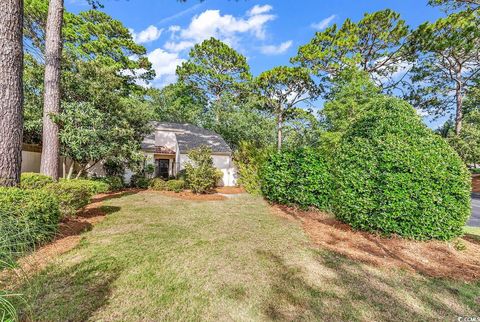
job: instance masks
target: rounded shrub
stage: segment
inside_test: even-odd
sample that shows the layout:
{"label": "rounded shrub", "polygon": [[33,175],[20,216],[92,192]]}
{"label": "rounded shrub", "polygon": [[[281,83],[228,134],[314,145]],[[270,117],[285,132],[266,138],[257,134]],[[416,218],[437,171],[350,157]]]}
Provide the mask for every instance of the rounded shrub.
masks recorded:
{"label": "rounded shrub", "polygon": [[130,180],[130,187],[135,188],[146,189],[149,187],[151,180],[142,175],[141,175],[136,174],[132,176]]}
{"label": "rounded shrub", "polygon": [[327,160],[322,153],[314,149],[308,148],[303,149],[287,150],[272,153],[261,168],[260,173],[262,194],[269,200],[280,203],[290,205],[297,205],[303,208],[313,206],[323,210],[330,210],[330,204],[331,194],[333,187],[332,179]]}
{"label": "rounded shrub", "polygon": [[150,187],[152,190],[161,191],[167,190],[167,181],[166,181],[161,178],[155,178],[150,181]]}
{"label": "rounded shrub", "polygon": [[53,180],[51,177],[37,173],[33,173],[30,172],[26,173],[22,173],[21,176],[21,180],[20,187],[23,189],[40,189],[53,182]]}
{"label": "rounded shrub", "polygon": [[119,176],[107,176],[97,179],[98,180],[106,183],[109,185],[110,191],[117,191],[122,190],[125,186],[123,179],[123,177]]}
{"label": "rounded shrub", "polygon": [[103,193],[110,191],[110,186],[108,183],[101,181],[97,180],[83,179],[63,179],[60,181],[75,181],[78,185],[82,185],[89,188],[91,194],[93,195]]}
{"label": "rounded shrub", "polygon": [[170,180],[166,182],[166,187],[168,191],[181,192],[185,187],[185,181],[183,180]]}
{"label": "rounded shrub", "polygon": [[36,245],[46,242],[52,239],[57,231],[60,215],[58,201],[52,194],[46,191],[37,189],[27,190],[16,188],[0,188],[0,260],[8,258],[16,257],[31,249]]}
{"label": "rounded shrub", "polygon": [[380,232],[388,235],[395,234],[414,239],[436,239],[447,240],[462,234],[462,228],[470,214],[470,177],[468,171],[462,161],[446,141],[426,127],[412,106],[401,100],[389,97],[382,97],[370,103],[364,115],[354,122],[342,138],[333,158],[336,189],[332,199],[334,212],[337,217],[357,229]]}
{"label": "rounded shrub", "polygon": [[84,180],[73,179],[71,180],[63,180],[47,185],[44,189],[55,195],[58,200],[60,208],[60,211],[63,217],[74,215],[79,209],[81,209],[90,203],[93,194],[92,189],[92,185]]}

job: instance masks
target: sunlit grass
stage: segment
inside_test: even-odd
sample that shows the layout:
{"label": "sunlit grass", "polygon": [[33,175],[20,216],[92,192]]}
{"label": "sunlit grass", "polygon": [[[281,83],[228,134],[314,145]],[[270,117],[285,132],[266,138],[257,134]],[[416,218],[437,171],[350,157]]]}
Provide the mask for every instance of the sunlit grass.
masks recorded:
{"label": "sunlit grass", "polygon": [[461,315],[479,315],[480,283],[468,283],[429,278],[400,270],[375,268],[327,251],[314,249],[298,224],[272,215],[266,203],[260,198],[247,195],[236,196],[223,201],[194,202],[171,198],[152,192],[145,192],[111,200],[105,204],[118,210],[88,233],[77,248],[63,256],[36,276],[22,291],[31,305],[21,308],[23,318],[39,321],[161,321],[233,320],[238,321],[272,320],[399,321],[452,320]]}

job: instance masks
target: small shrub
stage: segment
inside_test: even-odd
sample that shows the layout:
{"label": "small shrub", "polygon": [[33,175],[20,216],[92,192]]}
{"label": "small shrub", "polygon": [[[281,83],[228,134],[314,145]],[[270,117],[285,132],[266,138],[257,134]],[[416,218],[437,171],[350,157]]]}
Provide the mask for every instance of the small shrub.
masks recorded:
{"label": "small shrub", "polygon": [[272,153],[262,167],[260,172],[262,191],[265,197],[270,200],[276,202],[289,205],[297,205],[303,208],[313,206],[323,210],[330,210],[330,205],[331,193],[333,188],[333,184],[328,163],[323,155],[319,151],[308,148],[293,150],[284,150]]}
{"label": "small shrub", "polygon": [[47,185],[44,189],[50,192],[55,195],[58,200],[60,207],[60,212],[64,217],[73,215],[80,209],[86,206],[90,201],[93,194],[92,191],[92,185],[85,182],[85,180],[72,179],[74,180],[62,180],[58,182]]}
{"label": "small shrub", "polygon": [[150,188],[157,191],[162,191],[167,190],[167,182],[164,180],[160,178],[156,178],[150,181]]}
{"label": "small shrub", "polygon": [[60,216],[58,200],[50,193],[41,189],[24,190],[17,188],[0,188],[0,262],[8,258],[16,257],[27,251],[31,250],[35,246],[50,241],[54,236],[57,230]]}
{"label": "small shrub", "polygon": [[138,174],[136,174],[132,176],[130,180],[130,186],[133,188],[147,189],[149,187],[150,183],[151,180],[142,175]]}
{"label": "small shrub", "polygon": [[109,187],[109,190],[107,191],[118,191],[123,189],[125,185],[124,184],[123,177],[117,176],[105,176],[107,177],[103,177],[95,178],[94,180],[106,183]]}
{"label": "small shrub", "polygon": [[53,182],[53,180],[51,177],[37,173],[22,173],[21,176],[21,182],[20,187],[23,189],[40,189]]}
{"label": "small shrub", "polygon": [[[77,184],[82,185],[88,187],[92,195],[103,193],[110,191],[110,186],[108,183],[101,181],[97,180],[83,179],[70,179],[70,181],[75,181]],[[69,181],[69,179],[62,179],[59,181]]]}
{"label": "small shrub", "polygon": [[186,180],[187,186],[195,193],[207,193],[216,187],[218,181],[220,180],[221,176],[218,170],[214,167],[210,149],[203,146],[197,149],[191,150],[188,154],[190,161],[185,164]]}
{"label": "small shrub", "polygon": [[166,186],[168,191],[180,192],[184,190],[185,186],[185,181],[183,180],[170,180],[166,182]]}
{"label": "small shrub", "polygon": [[334,212],[337,217],[357,229],[380,232],[387,235],[395,234],[414,239],[434,239],[447,240],[462,234],[462,228],[470,215],[470,174],[457,154],[446,141],[426,127],[412,106],[405,102],[395,98],[383,97],[372,102],[364,115],[354,122],[342,138],[334,156],[333,172],[335,176],[336,190],[333,195]]}

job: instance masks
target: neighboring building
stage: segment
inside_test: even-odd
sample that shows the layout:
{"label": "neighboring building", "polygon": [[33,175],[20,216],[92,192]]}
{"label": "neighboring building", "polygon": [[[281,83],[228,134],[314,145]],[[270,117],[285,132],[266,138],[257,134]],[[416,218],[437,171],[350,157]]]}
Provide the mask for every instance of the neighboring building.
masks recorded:
{"label": "neighboring building", "polygon": [[212,158],[215,166],[224,173],[219,185],[230,186],[236,185],[236,180],[237,174],[232,159],[232,151],[221,136],[211,131],[189,124],[182,124],[162,122],[154,122],[154,132],[146,137],[142,143],[141,147],[147,157],[147,164],[155,164],[155,177],[163,177],[176,176],[184,167],[185,163],[189,161],[188,152],[202,146],[208,146],[212,151]]}

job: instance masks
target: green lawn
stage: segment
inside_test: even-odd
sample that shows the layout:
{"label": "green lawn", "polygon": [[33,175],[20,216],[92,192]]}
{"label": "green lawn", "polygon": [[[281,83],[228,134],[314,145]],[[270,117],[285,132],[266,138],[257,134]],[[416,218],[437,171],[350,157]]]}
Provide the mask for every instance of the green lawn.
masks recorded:
{"label": "green lawn", "polygon": [[267,205],[262,199],[244,194],[221,201],[195,202],[171,198],[152,192],[144,192],[105,201],[110,213],[107,219],[85,234],[79,246],[61,257],[37,276],[22,290],[30,306],[23,309],[24,318],[39,321],[190,321],[209,320],[262,321],[266,320],[397,321],[453,320],[460,315],[480,315],[480,282],[468,283],[429,278],[399,270],[375,268],[326,251],[313,248],[297,223],[271,215]]}

